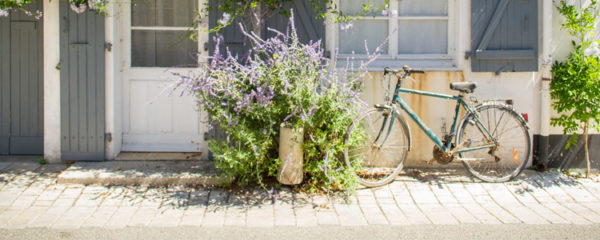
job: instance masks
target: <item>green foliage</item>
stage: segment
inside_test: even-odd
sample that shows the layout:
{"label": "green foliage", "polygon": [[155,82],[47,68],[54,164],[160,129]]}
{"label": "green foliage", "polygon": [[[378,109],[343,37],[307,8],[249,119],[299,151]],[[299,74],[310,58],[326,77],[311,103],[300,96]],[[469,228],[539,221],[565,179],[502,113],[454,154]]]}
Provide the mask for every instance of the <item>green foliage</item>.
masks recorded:
{"label": "green foliage", "polygon": [[[263,15],[271,15],[276,12],[283,15],[289,17],[290,13],[288,7],[293,0],[220,0],[215,7],[211,7],[207,2],[201,13],[201,17],[208,17],[209,12],[215,8],[224,14],[217,26],[209,31],[218,32],[223,28],[234,22],[235,19],[244,16],[245,13],[259,9],[263,12]],[[377,5],[371,0],[362,1],[361,11],[357,13],[349,14],[342,11],[334,0],[308,0],[311,4],[319,17],[327,18],[329,14],[334,22],[348,22],[361,16],[371,15],[375,17],[375,13],[389,8],[389,0],[385,0],[382,6]]]}
{"label": "green foliage", "polygon": [[[15,10],[23,11],[26,15],[34,16],[38,19],[42,17],[42,12],[38,11],[34,13],[29,11],[26,9],[27,5],[34,2],[38,2],[40,0],[0,0],[0,17],[8,16],[10,10],[14,9]],[[96,12],[101,13],[105,12],[106,8],[105,4],[106,0],[64,0],[69,2],[72,10],[81,13],[88,9]]]}
{"label": "green foliage", "polygon": [[331,63],[324,57],[320,42],[305,44],[299,42],[294,26],[291,24],[290,36],[277,32],[277,36],[265,40],[244,31],[245,35],[255,47],[249,52],[247,60],[239,60],[228,53],[221,53],[219,46],[209,63],[188,76],[174,73],[178,78],[177,85],[182,86],[196,96],[199,104],[209,115],[211,122],[218,124],[225,134],[227,139],[209,140],[209,147],[215,158],[216,167],[241,186],[253,183],[264,185],[266,178],[276,177],[279,165],[287,160],[278,154],[278,144],[280,125],[285,123],[295,128],[304,128],[303,150],[305,182],[309,188],[315,191],[338,189],[353,190],[358,183],[350,169],[346,168],[343,156],[345,131],[364,103],[359,99],[360,77],[350,78],[351,74],[336,72],[335,63]]}
{"label": "green foliage", "polygon": [[40,157],[38,162],[39,162],[40,165],[44,165],[48,163],[46,159],[42,157]]}
{"label": "green foliage", "polygon": [[551,125],[563,127],[565,134],[574,134],[567,146],[570,146],[577,142],[577,133],[588,123],[597,127],[596,123],[600,120],[600,59],[598,55],[598,42],[592,38],[598,14],[598,4],[596,0],[592,0],[586,7],[578,8],[569,4],[565,1],[561,0],[556,6],[558,10],[564,17],[564,22],[561,26],[568,31],[577,40],[572,42],[574,50],[564,62],[556,61],[552,68],[551,96],[554,101],[553,106],[560,116],[551,120]]}

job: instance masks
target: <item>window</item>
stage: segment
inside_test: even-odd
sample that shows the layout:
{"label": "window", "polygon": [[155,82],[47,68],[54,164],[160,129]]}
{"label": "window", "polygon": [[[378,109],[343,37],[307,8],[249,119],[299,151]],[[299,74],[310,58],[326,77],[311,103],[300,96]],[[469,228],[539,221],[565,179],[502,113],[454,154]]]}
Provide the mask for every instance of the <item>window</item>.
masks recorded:
{"label": "window", "polygon": [[[402,64],[408,64],[417,67],[433,67],[446,68],[453,67],[451,54],[449,50],[449,18],[449,2],[454,0],[389,0],[389,5],[387,9],[373,12],[358,18],[350,23],[340,23],[337,29],[337,46],[341,57],[352,56],[356,59],[364,59],[368,50],[371,54],[378,49],[382,54],[380,58],[387,65],[400,63],[396,60],[407,60]],[[355,15],[362,12],[364,1],[339,0],[340,9],[344,14]],[[385,4],[385,0],[372,0],[374,9]],[[388,36],[387,44],[381,45]]]}
{"label": "window", "polygon": [[197,58],[195,54],[198,52],[198,44],[187,37],[191,26],[193,26],[194,21],[198,7],[198,0],[137,0],[132,3],[131,12],[131,55],[132,67],[188,67],[197,65]]}

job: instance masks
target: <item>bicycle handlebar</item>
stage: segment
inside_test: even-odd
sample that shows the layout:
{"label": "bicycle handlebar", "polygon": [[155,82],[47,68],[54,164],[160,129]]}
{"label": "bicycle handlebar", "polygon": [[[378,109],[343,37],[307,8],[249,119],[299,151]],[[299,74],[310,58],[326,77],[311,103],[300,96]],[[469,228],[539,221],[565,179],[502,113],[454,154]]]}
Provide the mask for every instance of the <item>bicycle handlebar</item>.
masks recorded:
{"label": "bicycle handlebar", "polygon": [[402,70],[394,70],[388,67],[385,67],[384,70],[384,75],[388,75],[386,74],[391,73],[397,74],[403,72],[404,72],[405,75],[410,75],[414,73],[420,74],[424,74],[425,72],[421,70],[414,70],[409,67],[410,66],[404,65],[406,66],[403,66]]}

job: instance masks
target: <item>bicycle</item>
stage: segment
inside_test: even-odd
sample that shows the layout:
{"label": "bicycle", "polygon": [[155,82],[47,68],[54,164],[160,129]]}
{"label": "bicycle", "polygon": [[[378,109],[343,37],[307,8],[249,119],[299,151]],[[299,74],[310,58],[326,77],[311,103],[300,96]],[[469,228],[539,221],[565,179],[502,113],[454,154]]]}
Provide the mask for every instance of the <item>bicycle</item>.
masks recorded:
{"label": "bicycle", "polygon": [[[398,110],[397,105],[406,113],[435,144],[433,152],[434,158],[427,163],[431,164],[434,160],[444,165],[457,159],[461,161],[471,174],[486,182],[505,182],[518,176],[527,163],[531,154],[531,141],[528,124],[524,116],[515,111],[510,100],[489,100],[481,102],[465,98],[477,88],[474,82],[456,82],[450,84],[450,89],[460,92],[456,95],[450,95],[416,90],[401,87],[402,81],[410,78],[411,74],[425,73],[405,66],[400,70],[395,71],[386,67],[384,71],[384,77],[392,72],[397,79],[393,97],[385,104],[378,104],[372,109],[356,118],[346,132],[344,155],[346,164],[356,176],[361,184],[367,187],[377,187],[391,182],[400,172],[412,146],[410,129],[407,121]],[[439,138],[430,129],[414,112],[399,95],[401,93],[414,94],[457,101],[450,132]],[[461,107],[466,111],[459,123],[458,118]]]}

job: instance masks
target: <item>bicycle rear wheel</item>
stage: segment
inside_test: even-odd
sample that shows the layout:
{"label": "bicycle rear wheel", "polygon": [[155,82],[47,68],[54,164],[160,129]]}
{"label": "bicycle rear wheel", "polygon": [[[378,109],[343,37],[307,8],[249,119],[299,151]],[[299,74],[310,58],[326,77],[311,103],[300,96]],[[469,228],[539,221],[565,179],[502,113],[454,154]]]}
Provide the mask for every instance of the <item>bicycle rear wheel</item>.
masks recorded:
{"label": "bicycle rear wheel", "polygon": [[[510,107],[497,103],[483,104],[474,110],[481,122],[488,130],[496,140],[497,146],[495,147],[461,153],[459,155],[468,171],[478,178],[488,182],[505,182],[519,175],[528,162],[531,152],[531,143],[529,130],[526,123],[522,117]],[[477,122],[474,114],[467,114],[461,122],[457,135],[456,144],[466,147],[474,147],[493,144],[489,136]]]}
{"label": "bicycle rear wheel", "polygon": [[409,131],[405,121],[396,113],[394,118],[391,109],[385,109],[383,108],[370,110],[353,121],[352,125],[349,127],[345,137],[345,147],[344,154],[346,163],[358,179],[361,184],[367,187],[377,187],[388,183],[394,179],[402,169],[405,160],[409,149]]}

